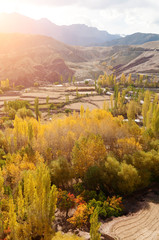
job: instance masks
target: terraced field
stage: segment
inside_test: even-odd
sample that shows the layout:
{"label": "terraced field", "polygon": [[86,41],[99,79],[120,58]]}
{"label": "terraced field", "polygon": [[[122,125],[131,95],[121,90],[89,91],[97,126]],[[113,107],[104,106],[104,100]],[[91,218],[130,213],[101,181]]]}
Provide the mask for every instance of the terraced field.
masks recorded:
{"label": "terraced field", "polygon": [[110,222],[102,224],[101,228],[101,232],[108,234],[114,238],[114,239],[121,240],[159,240],[159,205],[158,201],[152,202],[154,201],[147,201],[143,203],[142,204],[142,208],[138,211],[135,213],[131,214],[127,216],[116,218]]}
{"label": "terraced field", "polygon": [[[34,106],[35,98],[39,97],[39,108],[45,119],[47,118],[47,115],[50,120],[50,114],[53,114],[59,112],[64,112],[69,109],[71,111],[75,110],[79,112],[82,104],[85,110],[88,108],[91,110],[98,108],[103,108],[104,101],[105,102],[107,102],[107,106],[110,106],[110,96],[102,95],[103,96],[98,95],[94,88],[94,86],[72,86],[68,84],[65,85],[53,85],[49,86],[49,85],[41,87],[24,89],[19,91],[11,91],[6,93],[0,97],[0,115],[3,116],[4,114],[4,101],[10,101],[18,99],[21,100],[25,100],[29,101],[31,105],[31,108],[34,112]],[[54,104],[55,108],[51,110],[49,116],[48,116],[48,111],[50,104]],[[46,98],[49,97],[49,104],[46,104]],[[78,93],[78,98],[77,96]]]}

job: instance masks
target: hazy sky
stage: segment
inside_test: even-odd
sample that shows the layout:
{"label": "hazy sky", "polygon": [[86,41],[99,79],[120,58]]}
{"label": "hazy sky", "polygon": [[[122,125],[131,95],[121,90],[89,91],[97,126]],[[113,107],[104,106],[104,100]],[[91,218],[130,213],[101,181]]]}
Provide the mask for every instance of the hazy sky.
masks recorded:
{"label": "hazy sky", "polygon": [[61,25],[68,25],[76,23],[83,23],[92,26],[96,27],[101,30],[106,30],[111,33],[130,34],[136,32],[150,32],[159,33],[159,0],[0,0],[0,12],[17,12],[36,19],[47,18],[56,24]]}

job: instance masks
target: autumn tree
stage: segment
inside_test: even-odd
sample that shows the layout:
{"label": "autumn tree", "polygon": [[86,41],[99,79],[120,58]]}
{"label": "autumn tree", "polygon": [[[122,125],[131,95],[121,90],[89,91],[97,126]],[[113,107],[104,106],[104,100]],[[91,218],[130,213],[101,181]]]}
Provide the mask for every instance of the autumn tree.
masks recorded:
{"label": "autumn tree", "polygon": [[4,179],[3,178],[1,168],[0,171],[0,238],[2,236],[4,228],[3,230],[3,222],[2,207],[1,202],[2,202],[4,191]]}
{"label": "autumn tree", "polygon": [[50,178],[49,169],[42,163],[36,170],[27,172],[24,178],[24,182],[23,191],[21,186],[19,186],[18,194],[17,199],[17,203],[13,203],[13,201],[11,198],[10,205],[10,221],[9,225],[11,229],[12,239],[15,240],[34,239],[38,237],[48,240],[52,239],[54,232],[51,226],[54,219],[54,215],[56,207],[57,195],[57,191],[55,185],[51,186],[51,182]]}
{"label": "autumn tree", "polygon": [[99,211],[98,206],[94,211],[90,218],[90,222],[91,226],[90,227],[90,240],[100,240],[101,234],[99,233],[100,223],[98,221],[98,213]]}
{"label": "autumn tree", "polygon": [[92,134],[87,137],[82,137],[76,142],[74,147],[72,151],[72,158],[73,166],[77,175],[77,177],[82,177],[85,175],[84,174],[90,166],[97,165],[97,166],[101,164],[104,159],[106,155],[106,149],[104,145],[103,141],[100,136]]}
{"label": "autumn tree", "polygon": [[133,100],[131,101],[127,104],[127,109],[128,107],[127,112],[127,116],[129,120],[131,119],[135,119],[135,118],[139,111],[139,109],[138,105],[136,101]]}
{"label": "autumn tree", "polygon": [[151,97],[151,95],[149,91],[146,91],[145,93],[144,102],[142,107],[142,111],[143,119],[144,126],[146,126],[146,116],[149,109]]}

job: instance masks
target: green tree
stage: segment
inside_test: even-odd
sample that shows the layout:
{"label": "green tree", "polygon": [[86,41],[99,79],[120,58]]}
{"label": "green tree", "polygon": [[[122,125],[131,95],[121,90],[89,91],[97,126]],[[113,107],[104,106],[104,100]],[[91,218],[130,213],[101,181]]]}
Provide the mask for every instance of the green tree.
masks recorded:
{"label": "green tree", "polygon": [[70,75],[68,79],[69,84],[71,84],[71,80],[72,80]]}
{"label": "green tree", "polygon": [[75,77],[76,76],[73,76],[73,80],[72,81],[74,85],[76,80]]}
{"label": "green tree", "polygon": [[63,76],[62,75],[60,76],[61,84],[63,84]]}
{"label": "green tree", "polygon": [[72,170],[70,165],[67,160],[63,157],[60,157],[56,160],[52,161],[50,167],[51,179],[52,183],[56,185],[58,187],[62,187],[63,189],[67,187],[72,178]]}
{"label": "green tree", "polygon": [[91,223],[90,230],[90,240],[100,240],[101,238],[101,234],[99,233],[100,223],[98,221],[98,214],[99,210],[97,206],[94,211],[90,218],[90,225]]}
{"label": "green tree", "polygon": [[47,96],[46,99],[46,104],[49,104],[49,96]]}
{"label": "green tree", "polygon": [[39,115],[39,98],[36,98],[35,101],[35,113],[37,121],[38,121]]}

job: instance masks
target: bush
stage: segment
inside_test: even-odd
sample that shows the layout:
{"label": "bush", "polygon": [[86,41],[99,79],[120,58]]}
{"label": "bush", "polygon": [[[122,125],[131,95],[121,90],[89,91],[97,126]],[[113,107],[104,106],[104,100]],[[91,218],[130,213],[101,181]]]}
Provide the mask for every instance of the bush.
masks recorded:
{"label": "bush", "polygon": [[8,101],[8,107],[17,111],[19,109],[24,108],[22,107],[29,108],[30,107],[30,103],[26,100],[15,100],[13,101]]}
{"label": "bush", "polygon": [[29,109],[27,109],[24,107],[20,109],[19,109],[17,113],[18,117],[20,117],[24,119],[24,118],[29,117],[34,117],[34,116],[33,112]]}
{"label": "bush", "polygon": [[12,120],[14,120],[15,119],[16,111],[15,109],[11,108],[8,113],[9,118]]}
{"label": "bush", "polygon": [[60,157],[56,160],[52,161],[50,167],[51,179],[52,183],[56,185],[57,187],[61,187],[63,188],[67,187],[69,182],[72,178],[72,170],[70,165],[67,160],[63,157]]}
{"label": "bush", "polygon": [[93,212],[94,208],[92,207],[90,207],[89,209],[87,204],[81,204],[79,205],[78,205],[77,209],[74,214],[73,217],[69,218],[70,219],[66,220],[75,226],[81,228],[79,227],[85,226],[87,225],[89,221],[89,217]]}
{"label": "bush", "polygon": [[89,168],[88,169],[84,176],[83,183],[86,189],[92,190],[96,190],[99,189],[102,183],[102,175],[101,168],[97,166],[92,166]]}
{"label": "bush", "polygon": [[57,232],[53,238],[51,239],[54,240],[82,240],[84,239],[75,235],[69,234],[62,234],[61,232]]}
{"label": "bush", "polygon": [[66,114],[71,113],[71,109],[65,109],[65,113],[68,113]]}
{"label": "bush", "polygon": [[115,216],[117,217],[121,215],[123,210],[122,199],[123,198],[119,197],[113,196],[112,198],[108,197],[106,201],[102,202],[103,201],[97,201],[94,199],[89,201],[88,206],[88,208],[98,208],[99,210],[99,216],[106,218],[107,217]]}
{"label": "bush", "polygon": [[84,190],[81,194],[80,196],[84,199],[84,201],[88,202],[88,201],[93,199],[97,199],[97,195],[96,191],[94,191]]}
{"label": "bush", "polygon": [[79,182],[79,183],[73,185],[73,188],[76,195],[77,195],[81,194],[84,190],[83,184]]}
{"label": "bush", "polygon": [[67,192],[68,191],[63,191],[60,189],[59,188],[58,196],[58,200],[57,205],[60,210],[60,211],[65,212],[66,212],[66,218],[68,217],[68,213],[70,209],[75,207],[76,203],[75,197],[74,195]]}

